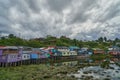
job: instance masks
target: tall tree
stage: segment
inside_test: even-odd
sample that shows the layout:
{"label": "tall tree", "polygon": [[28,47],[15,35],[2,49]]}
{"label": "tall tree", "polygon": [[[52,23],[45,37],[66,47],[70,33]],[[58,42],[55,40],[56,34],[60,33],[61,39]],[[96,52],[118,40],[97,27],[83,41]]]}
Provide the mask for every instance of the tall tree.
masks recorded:
{"label": "tall tree", "polygon": [[9,34],[8,37],[11,38],[15,38],[14,34]]}
{"label": "tall tree", "polygon": [[98,39],[99,42],[103,42],[103,37],[101,37],[99,38]]}
{"label": "tall tree", "polygon": [[115,42],[118,42],[119,40],[119,38],[115,38]]}
{"label": "tall tree", "polygon": [[105,36],[104,39],[105,43],[107,40],[107,38]]}

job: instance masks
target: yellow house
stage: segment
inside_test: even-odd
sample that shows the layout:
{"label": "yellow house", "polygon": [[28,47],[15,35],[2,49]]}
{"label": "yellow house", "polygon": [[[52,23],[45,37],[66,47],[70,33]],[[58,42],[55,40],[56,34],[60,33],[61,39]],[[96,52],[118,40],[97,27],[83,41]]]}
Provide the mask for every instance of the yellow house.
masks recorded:
{"label": "yellow house", "polygon": [[77,56],[77,52],[75,51],[69,51],[69,55],[72,56]]}

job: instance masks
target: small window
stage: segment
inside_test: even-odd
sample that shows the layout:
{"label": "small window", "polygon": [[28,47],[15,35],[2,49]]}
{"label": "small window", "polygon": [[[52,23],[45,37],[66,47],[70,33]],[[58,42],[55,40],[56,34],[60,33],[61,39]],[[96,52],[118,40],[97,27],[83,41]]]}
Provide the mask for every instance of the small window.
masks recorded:
{"label": "small window", "polygon": [[26,58],[26,56],[23,57]]}
{"label": "small window", "polygon": [[29,58],[29,56],[26,57]]}
{"label": "small window", "polygon": [[21,57],[19,54],[18,57]]}
{"label": "small window", "polygon": [[14,55],[14,58],[16,58],[16,55]]}
{"label": "small window", "polygon": [[16,56],[15,55],[11,55],[11,58],[16,58]]}

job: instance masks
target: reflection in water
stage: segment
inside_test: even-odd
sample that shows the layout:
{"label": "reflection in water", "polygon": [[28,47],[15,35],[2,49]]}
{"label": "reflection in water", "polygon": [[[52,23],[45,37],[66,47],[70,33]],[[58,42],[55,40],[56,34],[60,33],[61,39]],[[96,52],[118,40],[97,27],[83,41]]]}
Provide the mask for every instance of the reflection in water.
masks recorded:
{"label": "reflection in water", "polygon": [[77,65],[78,66],[82,64],[89,64],[87,63],[98,64],[99,65],[105,62],[105,61],[109,61],[111,63],[115,64],[116,63],[120,64],[120,58],[114,58],[101,60],[94,60],[90,59],[86,58],[88,59],[81,59],[73,61],[67,61],[61,62],[57,62],[45,63],[46,65],[51,66],[51,65],[54,66],[76,66]]}
{"label": "reflection in water", "polygon": [[[98,63],[98,65],[96,66],[87,66],[83,68],[81,68],[74,74],[72,73],[68,76],[75,76],[75,77],[79,79],[77,80],[120,80],[120,58],[112,58],[110,59],[106,59],[98,61],[97,59],[97,61],[89,60],[87,61],[90,63]],[[108,66],[103,68],[102,68],[101,64],[102,65]]]}
{"label": "reflection in water", "polygon": [[102,68],[99,66],[93,66],[85,67],[79,70],[78,70],[77,74],[71,74],[69,75],[73,75],[77,78],[79,79],[77,80],[82,80],[86,78],[90,78],[89,79],[91,78],[93,80],[97,79],[98,80],[105,80],[103,79],[108,80],[120,80],[120,67],[114,64],[110,64],[110,67],[112,68],[106,69]]}
{"label": "reflection in water", "polygon": [[[58,63],[49,63],[46,65],[51,66],[69,66],[75,68],[79,69],[78,70],[75,74],[71,73],[72,74],[68,74],[68,76],[75,76],[75,77],[79,79],[77,80],[120,80],[120,59],[118,58],[110,58],[112,59],[97,60],[93,61],[95,60],[87,59],[82,59],[75,61],[60,62]],[[101,65],[105,66],[107,65],[107,67],[103,67],[103,69]],[[98,64],[94,66],[94,65],[91,64]],[[84,66],[83,66],[84,64],[88,64]],[[107,62],[109,63],[106,64],[106,62]],[[81,67],[82,66],[84,67]]]}

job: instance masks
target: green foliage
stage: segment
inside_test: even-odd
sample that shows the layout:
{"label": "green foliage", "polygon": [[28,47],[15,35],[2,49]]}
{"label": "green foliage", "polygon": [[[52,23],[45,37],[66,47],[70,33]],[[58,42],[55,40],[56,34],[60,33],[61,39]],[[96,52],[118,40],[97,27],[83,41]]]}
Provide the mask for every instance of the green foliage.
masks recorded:
{"label": "green foliage", "polygon": [[111,58],[112,56],[108,54],[95,54],[97,55],[92,55],[89,57],[93,60],[102,60],[107,58]]}
{"label": "green foliage", "polygon": [[[97,38],[99,39],[95,41],[85,41],[85,42],[80,40],[72,39],[69,38],[65,36],[61,36],[60,38],[55,37],[50,35],[46,36],[46,38],[41,39],[43,40],[39,39],[35,39],[25,40],[15,36],[16,35],[10,34],[9,33],[8,37],[1,37],[0,41],[0,45],[3,46],[7,45],[10,46],[25,46],[36,47],[51,46],[77,46],[81,48],[82,47],[87,47],[91,49],[94,48],[100,48],[106,50],[107,50],[108,47],[114,44],[115,45],[116,43],[120,43],[120,39],[116,38],[114,41],[110,40],[106,40],[108,39],[106,37],[102,38],[104,37]],[[120,46],[120,44],[116,44],[119,46]]]}
{"label": "green foliage", "polygon": [[103,40],[103,37],[99,37],[101,38],[98,38],[98,42],[103,42],[104,38]]}
{"label": "green foliage", "polygon": [[102,62],[100,66],[103,68],[109,68],[110,61],[104,61],[103,64]]}
{"label": "green foliage", "polygon": [[8,37],[10,38],[14,38],[17,37],[13,35],[15,34],[9,34]]}

